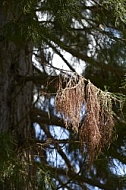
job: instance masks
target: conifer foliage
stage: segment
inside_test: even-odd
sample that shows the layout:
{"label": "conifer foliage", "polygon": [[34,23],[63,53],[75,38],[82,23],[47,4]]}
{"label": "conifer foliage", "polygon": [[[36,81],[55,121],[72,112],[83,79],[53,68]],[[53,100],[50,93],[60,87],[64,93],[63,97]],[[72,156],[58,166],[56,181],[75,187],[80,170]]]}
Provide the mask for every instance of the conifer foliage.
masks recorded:
{"label": "conifer foliage", "polygon": [[[125,0],[107,0],[105,1],[99,0],[13,0],[1,0],[0,5],[0,113],[0,190],[43,190],[85,190],[96,187],[100,189],[115,190],[121,190],[126,189],[125,174],[120,172],[120,168],[125,168],[126,160],[126,156],[124,151],[126,146],[126,96],[126,81],[122,79],[126,72],[126,61],[125,57],[126,53],[125,10]],[[117,173],[113,170],[115,162],[120,167]],[[75,71],[79,68],[79,72]]]}

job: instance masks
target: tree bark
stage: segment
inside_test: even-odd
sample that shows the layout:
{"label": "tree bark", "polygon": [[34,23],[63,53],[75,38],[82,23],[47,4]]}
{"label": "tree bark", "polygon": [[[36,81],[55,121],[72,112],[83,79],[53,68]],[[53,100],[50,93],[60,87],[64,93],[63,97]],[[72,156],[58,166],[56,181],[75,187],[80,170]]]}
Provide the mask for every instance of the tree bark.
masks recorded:
{"label": "tree bark", "polygon": [[[26,138],[28,134],[31,127],[31,123],[29,117],[29,112],[32,106],[32,92],[33,88],[32,86],[32,82],[24,83],[23,82],[20,86],[18,82],[18,81],[15,80],[15,75],[19,74],[24,76],[27,75],[32,74],[31,54],[27,56],[25,54],[25,50],[17,47],[16,45],[11,42],[4,42],[0,44],[1,48],[0,57],[1,62],[0,79],[0,128],[0,132],[6,132],[11,131],[16,132],[19,134],[18,135],[23,133],[23,134]],[[33,48],[29,46],[28,48]]]}
{"label": "tree bark", "polygon": [[[32,54],[29,52],[32,52],[32,44],[28,43],[23,46],[15,43],[8,39],[7,40],[5,35],[0,42],[0,98],[0,134],[4,134],[5,133],[11,135],[17,143],[17,147],[16,149],[18,152],[17,148],[22,146],[26,141],[29,137],[31,137],[33,129],[32,130],[32,125],[30,117],[30,111],[32,107],[33,99],[33,85],[32,81],[25,83],[20,84],[18,80],[16,80],[15,76],[20,75],[26,76],[27,75],[33,75],[32,62]],[[2,5],[0,8],[0,25],[1,29],[7,22],[10,22],[11,18],[11,14],[7,13],[5,14],[2,9]],[[31,155],[31,150],[27,150],[23,152],[21,158],[20,156],[21,161],[25,158],[28,162],[29,158],[30,153]],[[10,184],[10,187],[6,185],[7,181],[5,180],[0,186],[1,189],[13,189]],[[21,188],[29,190],[29,186],[27,183],[26,186],[25,186]]]}
{"label": "tree bark", "polygon": [[[15,75],[19,74],[24,76],[27,75],[32,75],[32,54],[27,52],[32,52],[32,45],[24,43],[26,44],[26,45],[22,47],[17,43],[17,44],[14,43],[9,40],[7,40],[3,35],[3,39],[0,43],[0,50],[1,48],[0,55],[0,132],[2,133],[14,130],[18,131],[18,133],[20,133],[19,131],[24,132],[25,136],[27,135],[29,130],[31,126],[31,123],[28,115],[30,109],[32,105],[32,82],[28,82],[27,84],[23,84],[19,85],[18,81],[15,80]],[[3,10],[3,8],[1,5],[0,12],[0,17],[1,29],[8,21],[9,23],[11,19],[12,21],[11,13],[6,12],[6,14]]]}

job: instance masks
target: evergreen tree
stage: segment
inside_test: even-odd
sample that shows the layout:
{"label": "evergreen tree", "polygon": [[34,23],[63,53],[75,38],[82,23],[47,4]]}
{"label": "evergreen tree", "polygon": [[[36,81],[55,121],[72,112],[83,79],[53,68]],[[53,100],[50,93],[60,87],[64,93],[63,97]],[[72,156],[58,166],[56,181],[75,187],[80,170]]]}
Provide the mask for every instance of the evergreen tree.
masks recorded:
{"label": "evergreen tree", "polygon": [[[50,190],[57,189],[79,190],[95,188],[109,190],[122,190],[126,188],[126,179],[125,172],[120,170],[125,170],[126,159],[125,150],[126,143],[125,98],[125,80],[124,76],[126,71],[125,61],[126,43],[126,28],[125,11],[126,5],[125,0],[107,1],[52,0],[42,0],[38,1],[32,0],[21,1],[14,0],[6,1],[2,0],[0,4],[0,46],[1,48],[0,57],[0,141],[1,147],[0,151],[1,155],[0,162],[0,189],[20,190],[24,189],[31,190],[46,189]],[[68,67],[69,71],[63,69],[60,60]],[[79,66],[81,69],[81,74],[76,71]],[[66,57],[68,53],[71,60]],[[54,59],[56,55],[61,58]]]}

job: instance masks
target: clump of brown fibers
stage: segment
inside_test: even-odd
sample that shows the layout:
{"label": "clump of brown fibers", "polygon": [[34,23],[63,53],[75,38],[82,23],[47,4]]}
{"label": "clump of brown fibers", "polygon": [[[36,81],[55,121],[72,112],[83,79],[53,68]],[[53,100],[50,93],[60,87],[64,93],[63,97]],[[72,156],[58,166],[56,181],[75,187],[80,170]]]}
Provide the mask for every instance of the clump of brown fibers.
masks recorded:
{"label": "clump of brown fibers", "polygon": [[[114,122],[113,120],[112,101],[112,94],[108,92],[105,92],[99,89],[95,86],[89,81],[88,81],[81,76],[79,77],[75,75],[74,77],[67,78],[67,82],[66,79],[62,80],[60,82],[59,89],[56,96],[55,101],[56,108],[64,120],[66,127],[71,127],[73,131],[78,132],[79,132],[79,137],[81,146],[81,150],[85,151],[85,146],[88,154],[89,164],[90,165],[96,157],[102,150],[105,146],[109,147],[112,138]],[[81,119],[81,115],[82,107],[83,103],[85,105],[86,113],[82,123]],[[65,80],[66,83],[66,84],[65,88],[62,87]]]}
{"label": "clump of brown fibers", "polygon": [[62,82],[63,84],[67,79],[64,78],[63,82],[61,80],[59,84],[60,84],[59,89],[56,96],[55,101],[57,111],[60,113],[64,120],[66,127],[70,127],[71,126],[74,131],[78,132],[78,130],[80,122],[80,114],[82,107],[82,106],[84,99],[84,79],[83,77],[77,78],[79,77],[75,75],[74,77],[71,77],[67,83],[65,88],[62,88]]}

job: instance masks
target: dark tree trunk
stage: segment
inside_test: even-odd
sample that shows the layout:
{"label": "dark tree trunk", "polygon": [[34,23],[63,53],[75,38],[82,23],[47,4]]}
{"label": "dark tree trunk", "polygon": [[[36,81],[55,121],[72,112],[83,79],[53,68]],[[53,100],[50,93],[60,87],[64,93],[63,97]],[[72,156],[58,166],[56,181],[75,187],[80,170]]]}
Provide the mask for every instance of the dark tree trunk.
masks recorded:
{"label": "dark tree trunk", "polygon": [[[32,126],[30,118],[30,109],[32,108],[33,96],[33,85],[31,81],[26,83],[22,80],[20,80],[20,75],[24,76],[24,78],[29,75],[32,75],[32,45],[29,43],[25,45],[19,46],[17,42],[17,44],[11,41],[6,39],[6,35],[5,38],[3,33],[1,36],[2,37],[0,43],[0,134],[4,134],[5,133],[10,135],[15,139],[17,143],[17,147],[16,149],[22,147],[30,136],[31,136]],[[2,7],[0,7],[0,23],[1,27],[3,27],[5,23],[9,21],[11,19],[11,15],[9,15],[9,13],[4,14],[2,10]],[[0,184],[0,189],[13,189],[13,188],[6,187],[6,181],[2,184]],[[24,158],[24,154],[27,158],[24,159],[29,159],[29,155],[28,157],[29,152],[27,150],[27,154],[25,151],[20,158],[22,161]],[[25,189],[29,188],[23,187],[21,188]]]}
{"label": "dark tree trunk", "polygon": [[[6,40],[7,36],[4,36],[4,32],[2,35],[1,33],[0,50],[0,132],[6,132],[14,130],[19,132],[20,131],[26,136],[29,131],[31,124],[29,118],[29,109],[31,108],[32,104],[32,83],[30,82],[26,84],[27,83],[19,83],[19,77],[16,77],[22,75],[25,77],[27,75],[31,75],[32,73],[32,54],[28,52],[32,52],[32,45],[26,44],[26,42],[23,43],[23,42],[15,44],[16,43],[11,42],[11,40]],[[3,11],[4,7],[4,2],[3,4],[3,8],[1,5],[0,10],[0,26],[1,28],[11,21],[13,28],[13,18],[11,17],[11,13]]]}
{"label": "dark tree trunk", "polygon": [[19,49],[17,46],[10,42],[3,42],[0,44],[1,48],[0,57],[1,62],[0,73],[0,132],[17,132],[18,135],[22,135],[26,137],[29,133],[29,131],[31,127],[31,125],[29,117],[29,112],[31,108],[32,104],[32,82],[24,83],[22,79],[22,81],[20,81],[20,75],[26,76],[27,75],[31,75],[32,71],[31,54],[30,55],[26,55],[24,49]]}

